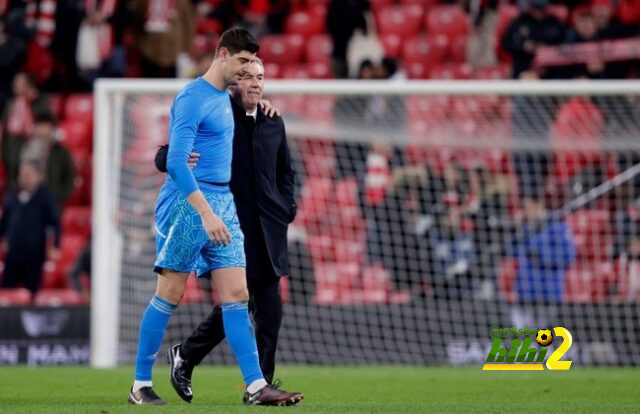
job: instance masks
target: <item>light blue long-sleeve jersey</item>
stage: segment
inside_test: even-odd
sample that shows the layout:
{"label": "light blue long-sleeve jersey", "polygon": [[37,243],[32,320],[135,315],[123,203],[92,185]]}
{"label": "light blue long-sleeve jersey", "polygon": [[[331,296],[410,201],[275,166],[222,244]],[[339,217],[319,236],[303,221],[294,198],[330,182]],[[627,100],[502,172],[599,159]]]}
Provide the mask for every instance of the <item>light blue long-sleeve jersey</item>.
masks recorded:
{"label": "light blue long-sleeve jersey", "polygon": [[[199,77],[187,85],[176,97],[171,108],[169,124],[169,149],[167,159],[168,176],[166,186],[175,185],[185,197],[199,189],[197,182],[220,183],[229,182],[231,173],[232,145],[234,130],[234,121],[229,95],[226,91],[218,89],[204,79]],[[187,164],[190,152],[200,153],[200,158],[195,169],[191,170]]]}

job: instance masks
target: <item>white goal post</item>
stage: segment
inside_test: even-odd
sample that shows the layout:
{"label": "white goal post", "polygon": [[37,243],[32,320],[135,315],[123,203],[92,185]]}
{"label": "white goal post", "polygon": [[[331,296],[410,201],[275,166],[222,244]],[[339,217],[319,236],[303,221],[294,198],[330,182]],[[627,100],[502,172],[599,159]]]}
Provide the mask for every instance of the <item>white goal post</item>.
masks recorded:
{"label": "white goal post", "polygon": [[[132,96],[149,97],[150,102],[159,102],[149,117],[149,127],[162,131],[165,125],[159,120],[167,116],[172,97],[186,84],[188,80],[98,79],[94,88],[93,202],[92,235],[91,364],[95,368],[109,368],[131,360],[120,356],[122,352],[130,356],[131,341],[135,342],[136,334],[122,339],[123,312],[130,307],[134,308],[132,315],[141,312],[150,297],[139,297],[139,302],[123,302],[122,292],[130,288],[122,283],[123,267],[131,266],[122,230],[126,225],[130,209],[121,209],[123,203],[130,203],[135,194],[122,194],[137,178],[121,177],[126,149],[129,145],[127,111],[132,111],[128,99]],[[402,103],[406,97],[483,97],[541,99],[583,97],[619,97],[637,102],[640,97],[640,81],[372,81],[266,80],[265,96],[282,110],[288,133],[293,139],[318,137],[342,140],[335,131],[335,125],[327,126],[324,120],[299,114],[296,108],[286,107],[296,101],[278,99],[288,97],[327,96],[336,97],[365,96],[397,97]],[[425,144],[428,148],[433,142],[450,146],[491,148],[493,129],[485,130],[481,128],[476,143],[469,135],[443,136],[434,138]],[[640,136],[633,136],[633,129],[623,142],[611,143],[609,147],[616,150],[628,149],[640,153]],[[353,131],[354,140],[365,140],[376,132],[361,124],[359,131]],[[529,147],[527,142],[510,139],[504,149],[535,148],[536,144]],[[166,129],[163,135],[148,143],[146,150],[155,151],[157,144],[166,140]],[[404,304],[393,308],[401,316],[404,309],[420,310],[422,305]],[[637,114],[617,114],[619,109],[614,102],[611,107],[602,109],[618,116],[636,117]],[[195,315],[193,321],[188,319],[190,326],[176,335],[188,334],[200,317]],[[472,313],[473,306],[461,299],[462,307]],[[401,119],[406,122],[408,108],[403,106]],[[405,361],[423,361],[408,353]],[[148,253],[150,246],[146,240],[140,248]],[[404,135],[416,134],[408,125]],[[145,287],[133,294],[137,296],[149,289]],[[450,117],[455,121],[454,115],[445,112],[441,117]],[[571,149],[573,144],[564,142],[564,149]],[[378,333],[371,333],[371,340],[378,338]],[[403,146],[412,138],[402,138]],[[135,163],[135,158],[127,158],[127,163]],[[432,119],[423,126],[430,129]],[[202,303],[199,309],[208,307],[209,303]],[[148,162],[148,157],[142,157],[140,162]],[[587,142],[581,149],[594,145]],[[509,126],[507,134],[512,136],[513,132]],[[382,363],[390,361],[381,356]],[[137,319],[130,324],[137,326]],[[348,109],[346,117],[352,116]],[[151,280],[151,269],[147,268]],[[634,354],[636,362],[640,357]]]}

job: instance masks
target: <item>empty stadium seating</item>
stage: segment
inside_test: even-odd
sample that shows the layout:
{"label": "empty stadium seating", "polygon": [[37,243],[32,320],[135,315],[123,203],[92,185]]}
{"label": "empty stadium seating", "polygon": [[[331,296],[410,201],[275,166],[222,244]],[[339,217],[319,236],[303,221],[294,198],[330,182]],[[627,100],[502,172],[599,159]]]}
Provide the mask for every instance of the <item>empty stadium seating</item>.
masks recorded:
{"label": "empty stadium seating", "polygon": [[301,35],[307,37],[324,33],[325,29],[326,12],[323,7],[313,7],[313,8],[293,10],[288,16],[285,23],[285,33]]}
{"label": "empty stadium seating", "polygon": [[71,94],[66,99],[64,107],[64,115],[65,119],[72,119],[78,121],[82,121],[86,122],[91,126],[93,122],[93,96],[90,94]]}
{"label": "empty stadium seating", "polygon": [[267,35],[262,37],[260,41],[261,46],[259,54],[265,62],[280,64],[293,64],[301,62],[304,49],[304,37],[298,34],[292,34],[290,35]]}
{"label": "empty stadium seating", "polygon": [[412,35],[420,31],[423,23],[423,8],[417,4],[399,4],[384,6],[375,12],[375,16],[379,33],[383,35],[388,34],[394,34],[402,36]]}
{"label": "empty stadium seating", "polygon": [[430,8],[426,17],[426,23],[427,33],[432,35],[441,34],[446,35],[452,39],[457,36],[468,34],[470,22],[468,17],[462,8],[456,5],[437,5]]}
{"label": "empty stadium seating", "polygon": [[331,61],[331,54],[333,47],[332,41],[330,36],[326,34],[319,34],[308,37],[306,44],[306,61],[310,63],[324,63],[329,64]]}

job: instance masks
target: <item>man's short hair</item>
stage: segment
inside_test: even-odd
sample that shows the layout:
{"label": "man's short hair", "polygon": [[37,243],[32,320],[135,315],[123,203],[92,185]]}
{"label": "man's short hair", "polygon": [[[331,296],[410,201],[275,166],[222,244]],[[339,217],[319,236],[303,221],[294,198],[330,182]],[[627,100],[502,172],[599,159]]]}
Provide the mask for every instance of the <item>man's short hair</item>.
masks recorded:
{"label": "man's short hair", "polygon": [[216,56],[217,56],[221,48],[226,48],[231,55],[238,53],[242,51],[247,51],[251,53],[257,53],[259,50],[259,46],[253,35],[245,29],[239,28],[235,28],[224,31],[216,48]]}
{"label": "man's short hair", "polygon": [[57,122],[56,116],[50,111],[46,110],[42,110],[37,112],[34,114],[34,123],[47,123],[54,124],[54,126]]}
{"label": "man's short hair", "polygon": [[252,62],[258,64],[262,69],[264,73],[265,67],[264,69],[264,64],[263,60],[259,57],[256,57],[254,61]]}

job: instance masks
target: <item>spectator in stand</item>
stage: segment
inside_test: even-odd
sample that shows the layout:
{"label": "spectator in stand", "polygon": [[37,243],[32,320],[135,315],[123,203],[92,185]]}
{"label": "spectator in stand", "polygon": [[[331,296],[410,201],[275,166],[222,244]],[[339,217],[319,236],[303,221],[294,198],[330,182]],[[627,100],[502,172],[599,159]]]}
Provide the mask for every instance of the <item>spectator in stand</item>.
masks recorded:
{"label": "spectator in stand", "polygon": [[[514,97],[513,102],[513,132],[515,141],[528,144],[539,143],[539,147],[534,151],[515,151],[513,156],[515,169],[521,187],[536,192],[543,186],[548,174],[550,159],[550,155],[545,149],[549,148],[548,129],[554,115],[556,102],[552,100],[538,97]],[[513,56],[512,78],[516,79],[537,79],[541,77],[550,78],[559,77],[562,73],[562,69],[547,70],[540,73],[533,71],[531,67],[537,48],[543,45],[558,45],[564,38],[565,26],[555,17],[545,11],[549,0],[529,0],[529,7],[509,25],[502,39],[502,47]]]}
{"label": "spectator in stand", "polygon": [[497,58],[495,51],[494,39],[496,31],[497,19],[497,10],[500,0],[488,0],[484,1],[470,0],[466,0],[463,2],[465,10],[469,13],[472,22],[471,29],[469,33],[467,51],[466,55],[468,63],[475,68],[483,67],[496,64]]}
{"label": "spectator in stand", "polygon": [[474,269],[474,277],[479,281],[479,288],[476,292],[476,296],[483,299],[492,299],[496,291],[496,280],[501,256],[503,252],[503,244],[510,222],[508,211],[509,195],[512,190],[510,182],[508,177],[498,172],[491,172],[484,166],[480,166],[470,171],[471,187],[475,187],[472,192],[478,194],[468,205],[466,212],[472,221],[474,229],[472,238],[475,251],[476,265]]}
{"label": "spectator in stand", "polygon": [[33,78],[21,71],[13,78],[13,97],[6,107],[0,118],[0,123],[3,129],[1,134],[2,138],[1,149],[2,159],[10,186],[15,186],[18,175],[19,163],[19,157],[26,142],[33,132],[34,126],[34,114],[50,112],[49,101],[38,89]]}
{"label": "spectator in stand", "polygon": [[[567,44],[573,44],[601,40],[598,34],[598,27],[594,16],[589,6],[584,6],[576,9],[573,14],[574,18],[574,27],[567,30],[564,41]],[[607,63],[599,60],[594,60],[587,64],[583,64],[573,65],[565,68],[568,78],[591,78],[595,79],[608,77],[605,70]]]}
{"label": "spectator in stand", "polygon": [[[592,7],[588,6],[581,6],[575,9],[573,14],[574,18],[574,27],[568,30],[565,37],[564,43],[569,44],[573,44],[585,42],[592,42],[613,39],[624,36],[625,30],[624,26],[611,20],[611,15],[605,4],[596,4]],[[605,62],[597,60],[593,60],[587,64],[578,64],[563,68],[564,73],[563,77],[572,78],[611,79],[619,79],[624,78],[629,66],[629,62]]]}
{"label": "spectator in stand", "polygon": [[524,210],[522,220],[516,226],[515,236],[516,240],[507,248],[510,254],[518,260],[518,267],[515,285],[519,304],[512,309],[512,321],[518,326],[546,326],[550,323],[554,323],[555,313],[555,305],[562,303],[564,296],[565,279],[567,271],[576,259],[576,248],[571,231],[563,218],[547,214],[541,193],[526,195],[523,200]]}
{"label": "spectator in stand", "polygon": [[14,287],[22,284],[34,294],[40,289],[42,278],[42,268],[47,255],[47,230],[52,229],[54,233],[54,247],[48,250],[49,259],[55,260],[59,255],[60,236],[59,215],[58,205],[52,195],[42,183],[42,172],[41,165],[35,161],[28,161],[20,165],[19,187],[7,195],[0,220],[0,237],[3,241],[3,249],[6,249],[5,268],[1,286],[5,288]]}
{"label": "spectator in stand", "polygon": [[69,274],[69,281],[72,287],[79,293],[80,293],[87,302],[90,300],[91,265],[91,241],[89,241],[76,260]]}
{"label": "spectator in stand", "polygon": [[398,166],[393,169],[392,177],[382,200],[378,201],[376,192],[370,187],[365,200],[369,204],[364,211],[367,217],[366,256],[368,264],[382,266],[390,271],[396,289],[408,288],[417,291],[421,290],[420,285],[431,271],[431,257],[429,245],[429,234],[439,221],[440,195],[442,188],[440,178],[427,166]]}
{"label": "spectator in stand", "polygon": [[347,49],[350,41],[356,29],[360,29],[366,34],[367,28],[367,24],[364,13],[370,9],[369,0],[331,0],[328,7],[326,22],[327,30],[331,37],[333,42],[332,59],[332,70],[335,78],[347,78],[349,74],[347,60]]}
{"label": "spectator in stand", "polygon": [[44,112],[40,114],[36,114],[32,136],[26,143],[20,157],[20,163],[27,161],[36,161],[45,166],[44,170],[45,174],[45,184],[55,198],[59,206],[63,206],[66,200],[73,190],[75,175],[75,170],[73,160],[69,150],[56,139],[56,118],[49,112]]}
{"label": "spectator in stand", "polygon": [[475,263],[474,247],[469,226],[462,217],[463,209],[460,205],[449,205],[442,221],[442,225],[437,226],[430,234],[431,265],[430,284],[436,298],[443,299],[454,299],[469,298],[473,288],[473,267]]}
{"label": "spectator in stand", "polygon": [[[51,49],[59,63],[56,67],[47,88],[53,90],[60,90],[65,92],[90,90],[94,79],[99,76],[120,77],[125,74],[125,54],[123,44],[123,31],[127,21],[127,2],[119,0],[84,0],[80,1],[59,1],[57,8],[55,30]],[[96,32],[98,36],[93,36],[92,30]]]}
{"label": "spectator in stand", "polygon": [[634,228],[624,252],[615,264],[616,286],[608,286],[605,280],[605,285],[602,289],[613,287],[612,291],[605,292],[605,295],[612,294],[620,301],[631,302],[640,301],[640,234],[638,231],[638,224],[636,221]]}
{"label": "spectator in stand", "polygon": [[[24,10],[20,8],[8,10],[6,14],[0,14],[0,51],[0,113],[4,113],[5,107],[11,96],[13,88],[15,95],[15,79],[24,60],[31,31],[25,26],[25,14]],[[2,123],[5,124],[6,120],[3,115]]]}
{"label": "spectator in stand", "polygon": [[537,48],[544,45],[556,45],[561,43],[564,37],[565,26],[554,16],[547,13],[544,9],[549,5],[549,0],[530,0],[528,8],[517,17],[508,27],[501,41],[504,49],[512,55],[513,61],[512,78],[517,79],[534,76],[530,71]]}
{"label": "spectator in stand", "polygon": [[176,68],[179,60],[189,60],[188,54],[190,50],[194,33],[194,12],[190,0],[132,0],[130,4],[133,12],[133,29],[136,37],[135,44],[139,53],[141,74],[143,77],[156,78],[176,78]]}
{"label": "spectator in stand", "polygon": [[[598,37],[600,39],[616,39],[633,36],[635,34],[631,27],[625,26],[614,14],[614,0],[593,0],[591,7],[591,11],[597,25]],[[638,4],[640,8],[640,1]]]}
{"label": "spectator in stand", "polygon": [[[363,178],[366,158],[368,147],[366,143],[361,140],[354,140],[353,136],[361,131],[362,127],[367,124],[372,117],[369,102],[375,97],[357,96],[339,96],[334,107],[334,113],[338,136],[336,144],[336,169],[334,178],[339,179],[349,177]],[[376,69],[371,60],[365,59],[360,64],[358,75],[357,79],[366,80],[376,79]]]}

